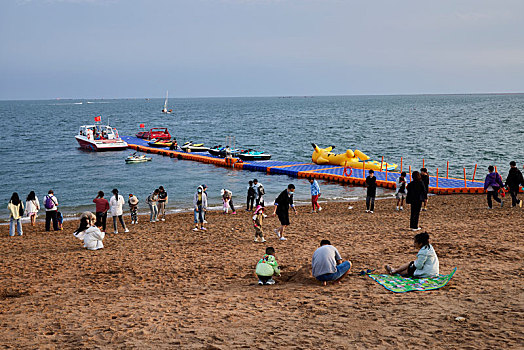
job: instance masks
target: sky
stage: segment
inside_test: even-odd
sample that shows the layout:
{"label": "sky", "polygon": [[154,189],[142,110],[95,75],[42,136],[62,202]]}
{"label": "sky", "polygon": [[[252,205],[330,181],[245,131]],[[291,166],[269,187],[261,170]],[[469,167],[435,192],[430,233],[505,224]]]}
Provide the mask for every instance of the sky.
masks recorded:
{"label": "sky", "polygon": [[172,97],[334,95],[429,94],[452,93],[507,93],[524,92],[524,0],[441,0],[437,1],[409,0],[163,0],[0,0],[0,100],[71,98],[125,98],[162,97],[167,89]]}

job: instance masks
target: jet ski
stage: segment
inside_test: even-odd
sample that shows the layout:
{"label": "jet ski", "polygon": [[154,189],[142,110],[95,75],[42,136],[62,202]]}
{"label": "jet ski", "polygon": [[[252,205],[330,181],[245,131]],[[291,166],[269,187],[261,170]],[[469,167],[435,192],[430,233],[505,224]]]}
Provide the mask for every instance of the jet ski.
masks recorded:
{"label": "jet ski", "polygon": [[150,161],[153,159],[144,155],[137,155],[137,153],[136,152],[131,155],[128,156],[125,160],[126,163],[140,163]]}
{"label": "jet ski", "polygon": [[198,144],[194,143],[191,141],[185,143],[181,147],[181,149],[186,152],[205,152],[209,151],[209,148],[204,146],[204,144],[202,143]]}
{"label": "jet ski", "polygon": [[[223,146],[219,145],[211,148],[207,151],[212,155],[224,158],[227,156],[228,152],[226,147],[221,147]],[[237,149],[233,149],[229,151],[231,157],[238,157],[238,156],[242,151]]]}
{"label": "jet ski", "polygon": [[237,156],[244,161],[266,160],[268,160],[271,158],[271,154],[266,153],[264,152],[260,152],[252,150],[246,150],[248,151],[243,151]]}
{"label": "jet ski", "polygon": [[150,146],[155,147],[171,147],[173,143],[171,140],[155,139],[154,139],[148,142],[149,147]]}

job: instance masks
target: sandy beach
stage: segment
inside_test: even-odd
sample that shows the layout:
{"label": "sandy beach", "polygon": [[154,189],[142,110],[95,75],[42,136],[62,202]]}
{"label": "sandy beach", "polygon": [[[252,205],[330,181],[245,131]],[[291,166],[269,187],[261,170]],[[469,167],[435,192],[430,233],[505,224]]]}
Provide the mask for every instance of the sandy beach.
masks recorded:
{"label": "sandy beach", "polygon": [[[131,233],[105,236],[103,251],[86,251],[72,233],[78,222],[66,222],[62,232],[44,232],[42,222],[34,228],[24,224],[24,236],[8,237],[8,226],[1,226],[0,299],[0,348],[78,349],[87,348],[179,348],[212,349],[248,348],[346,349],[361,348],[454,348],[469,349],[520,348],[524,347],[523,209],[506,207],[487,210],[484,195],[431,196],[428,211],[421,214],[421,226],[429,232],[440,261],[440,273],[447,274],[457,266],[456,276],[444,288],[428,292],[392,293],[359,272],[369,268],[382,272],[385,262],[397,265],[414,259],[416,253],[412,243],[413,232],[409,231],[409,210],[397,213],[393,200],[377,201],[375,214],[365,214],[363,202],[353,203],[354,209],[348,211],[346,203],[322,203],[324,211],[311,215],[309,206],[298,207],[299,215],[291,217],[287,241],[278,241],[273,232],[278,220],[269,216],[264,223],[267,244],[255,243],[250,213],[241,210],[236,216],[210,212],[207,232],[192,232],[192,213],[171,214],[166,222],[148,223],[129,225]],[[353,261],[353,270],[341,284],[323,287],[311,277],[311,256],[323,238],[330,239],[344,257]],[[268,244],[276,248],[276,259],[284,269],[274,286],[258,286],[253,270]]]}

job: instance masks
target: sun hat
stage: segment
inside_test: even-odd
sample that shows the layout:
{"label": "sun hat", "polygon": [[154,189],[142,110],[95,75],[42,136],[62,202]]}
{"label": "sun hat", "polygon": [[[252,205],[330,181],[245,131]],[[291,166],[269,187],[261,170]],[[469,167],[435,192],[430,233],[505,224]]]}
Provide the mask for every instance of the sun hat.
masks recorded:
{"label": "sun hat", "polygon": [[131,205],[135,205],[138,204],[138,201],[137,197],[131,194],[129,195],[130,199],[129,197],[129,202]]}

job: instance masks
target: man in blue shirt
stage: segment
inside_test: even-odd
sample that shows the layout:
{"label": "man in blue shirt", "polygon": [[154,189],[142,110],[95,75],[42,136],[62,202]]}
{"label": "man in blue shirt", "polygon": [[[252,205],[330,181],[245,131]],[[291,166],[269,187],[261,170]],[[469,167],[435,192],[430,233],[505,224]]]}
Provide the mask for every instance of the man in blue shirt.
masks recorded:
{"label": "man in blue shirt", "polygon": [[320,205],[318,203],[318,199],[320,195],[320,188],[317,181],[312,178],[308,179],[311,185],[311,193],[312,209],[312,213],[316,212],[314,211],[320,212],[322,209]]}

